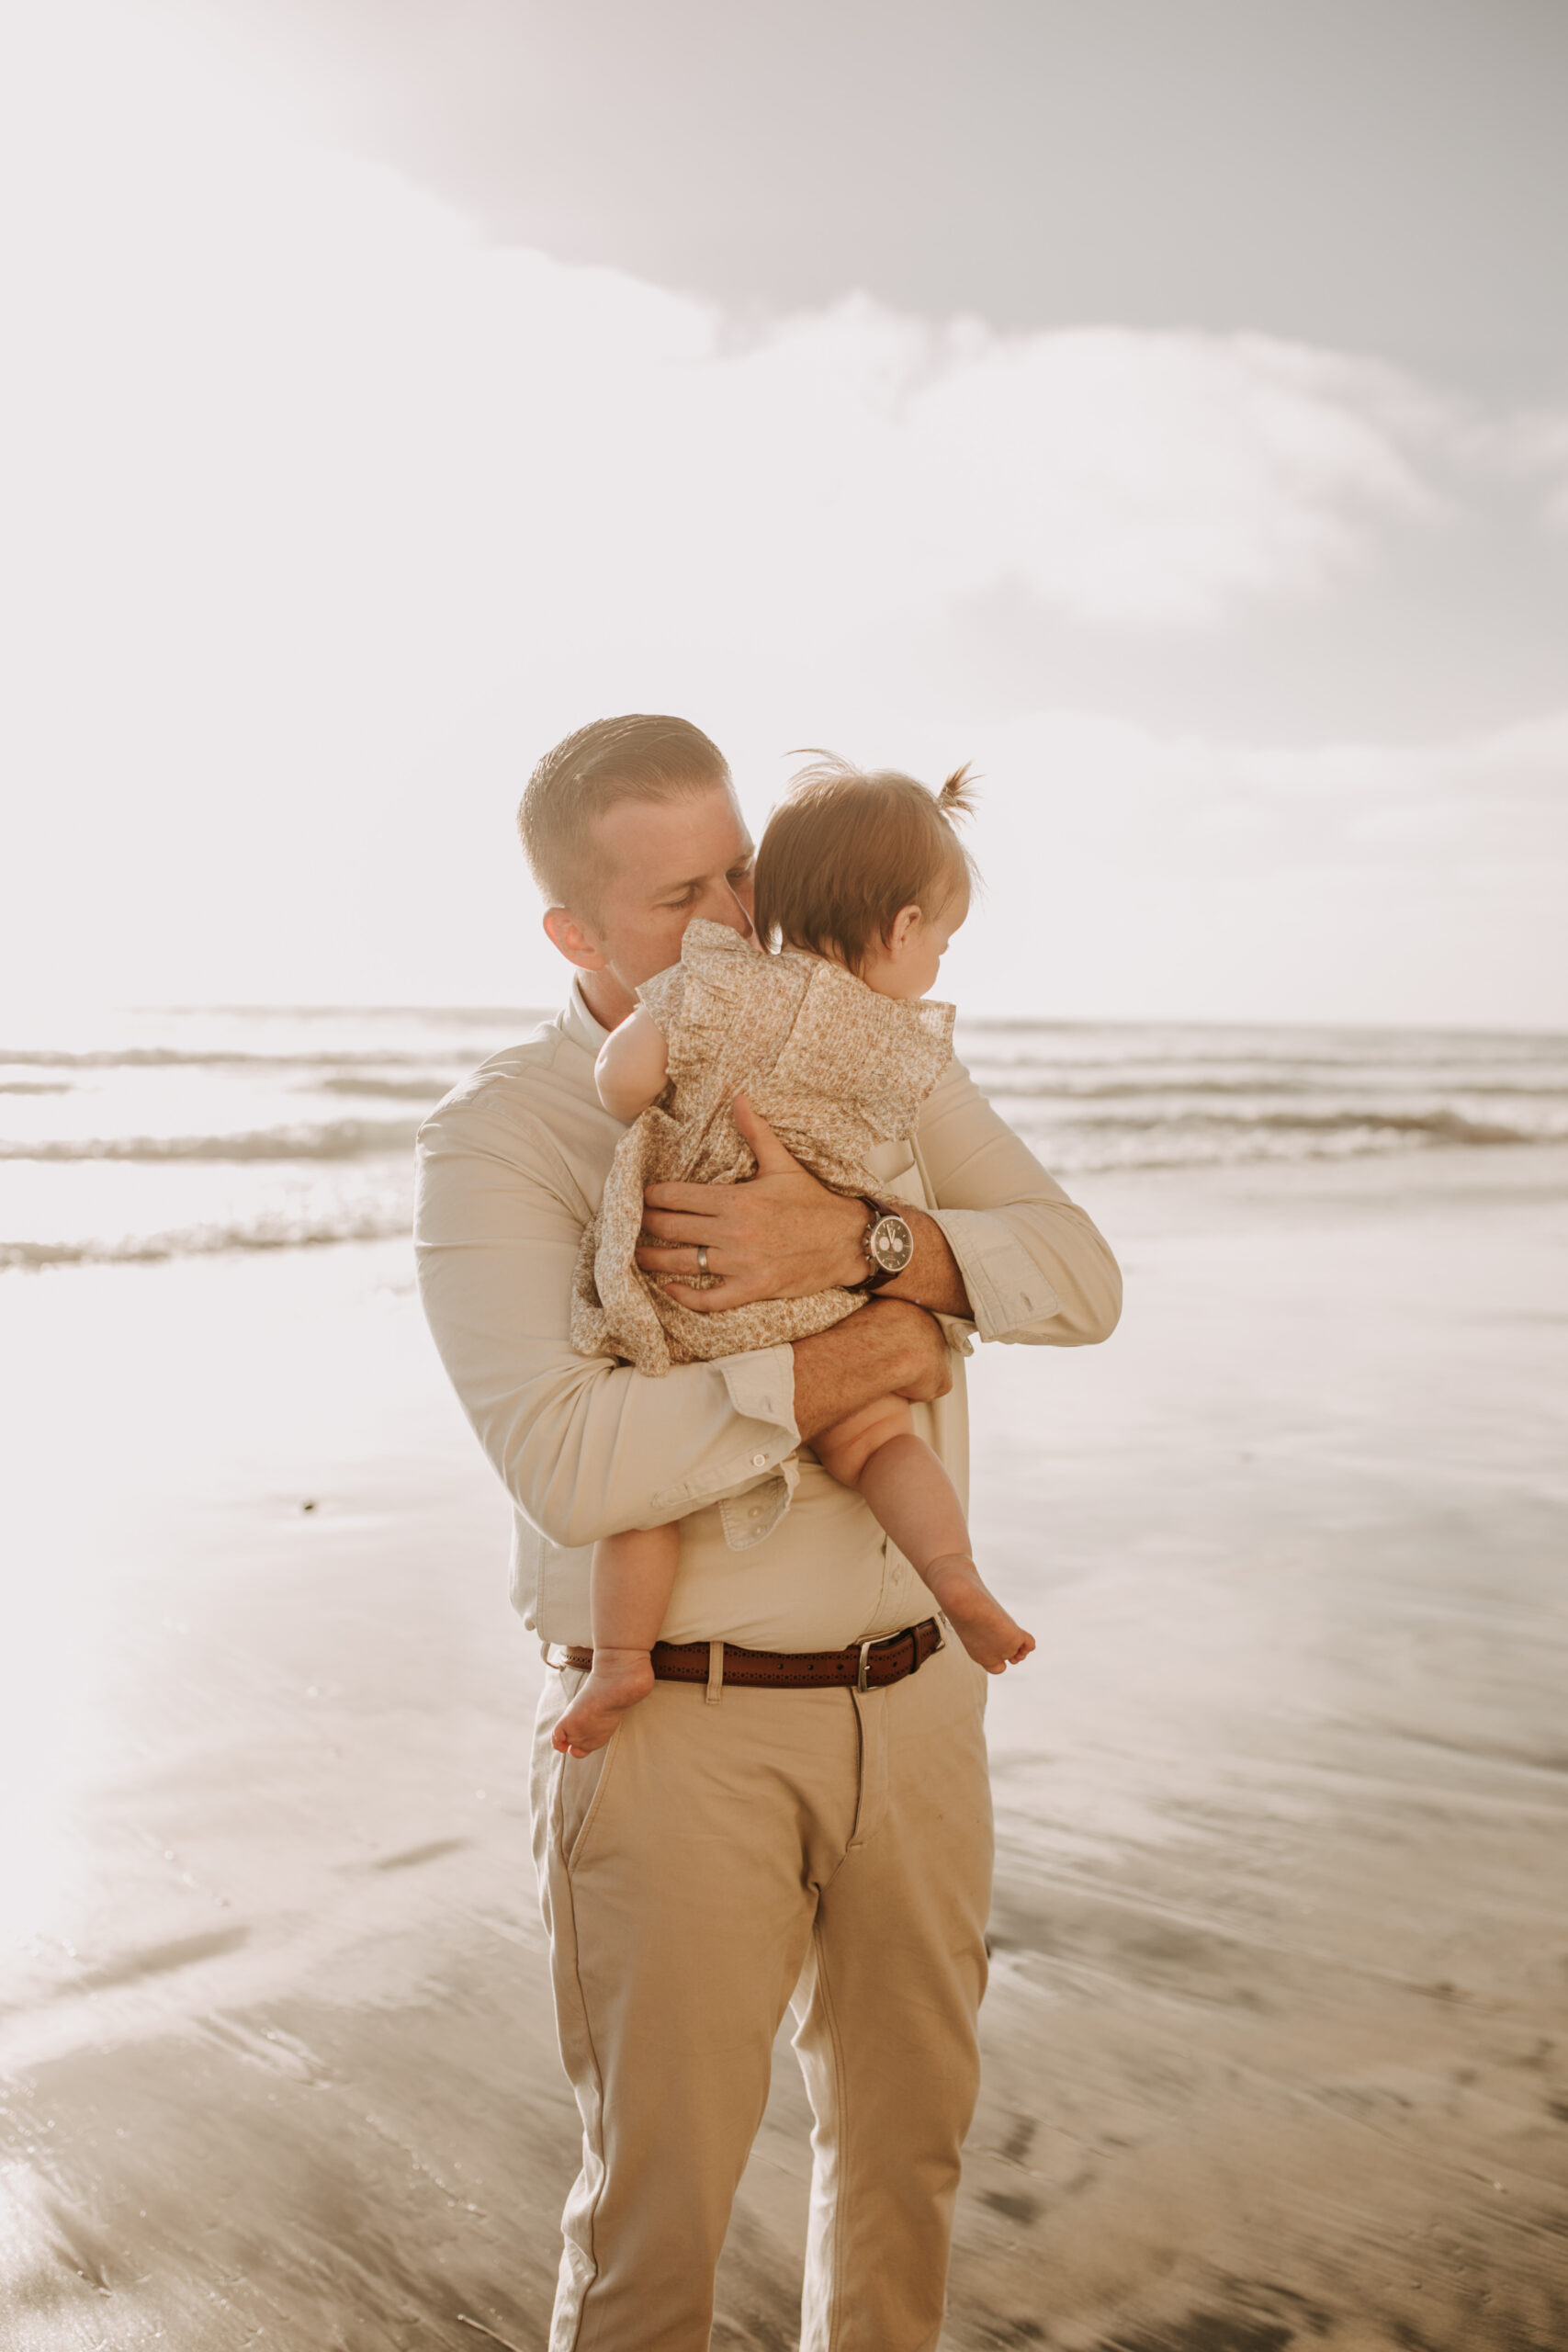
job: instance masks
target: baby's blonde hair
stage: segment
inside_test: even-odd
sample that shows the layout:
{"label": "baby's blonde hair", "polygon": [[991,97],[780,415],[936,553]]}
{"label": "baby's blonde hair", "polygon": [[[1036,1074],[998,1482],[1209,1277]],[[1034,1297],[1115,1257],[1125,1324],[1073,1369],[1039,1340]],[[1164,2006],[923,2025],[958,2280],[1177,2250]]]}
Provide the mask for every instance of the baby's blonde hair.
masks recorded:
{"label": "baby's blonde hair", "polygon": [[973,860],[954,831],[954,821],[973,814],[974,788],[967,763],[949,775],[938,793],[899,771],[865,772],[824,752],[794,777],[787,798],[774,810],[763,834],[756,865],[755,927],[765,946],[783,944],[837,958],[859,975],[873,946],[887,941],[899,910],[914,904],[930,919],[968,890],[977,876]]}

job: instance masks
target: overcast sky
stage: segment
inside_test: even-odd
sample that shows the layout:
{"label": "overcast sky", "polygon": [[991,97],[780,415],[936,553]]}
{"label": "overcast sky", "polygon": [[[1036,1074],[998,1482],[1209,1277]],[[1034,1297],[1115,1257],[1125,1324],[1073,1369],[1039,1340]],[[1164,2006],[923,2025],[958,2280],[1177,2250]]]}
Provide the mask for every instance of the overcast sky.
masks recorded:
{"label": "overcast sky", "polygon": [[740,310],[816,308],[852,289],[936,317],[975,311],[997,328],[1037,329],[1090,322],[1258,332],[1386,356],[1459,383],[1534,396],[1564,382],[1562,228],[1568,214],[1568,12],[1558,0],[199,0],[204,19],[224,16],[306,92],[322,128],[451,196],[495,237],[705,293]]}
{"label": "overcast sky", "polygon": [[987,777],[977,849],[991,888],[951,965],[953,992],[978,1011],[1568,1024],[1562,912],[1568,862],[1567,10],[1548,1],[1101,0],[1090,6],[505,6],[480,0],[65,0],[4,18],[0,118],[7,322],[0,595],[19,676],[0,714],[15,863],[0,968],[12,990],[146,1000],[547,1001],[557,985],[508,828],[525,769],[556,735],[609,708],[681,708],[719,736],[759,820],[803,741],[937,775],[972,755]]}

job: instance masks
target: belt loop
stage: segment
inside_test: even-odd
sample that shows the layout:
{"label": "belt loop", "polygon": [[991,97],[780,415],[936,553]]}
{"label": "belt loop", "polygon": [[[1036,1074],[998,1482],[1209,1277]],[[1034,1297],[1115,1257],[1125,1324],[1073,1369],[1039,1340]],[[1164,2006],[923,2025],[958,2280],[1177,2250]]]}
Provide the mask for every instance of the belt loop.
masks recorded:
{"label": "belt loop", "polygon": [[865,1640],[860,1645],[859,1666],[856,1687],[859,1691],[865,1692],[870,1689],[869,1677],[869,1663],[870,1654],[874,1645],[872,1640]]}
{"label": "belt loop", "polygon": [[725,1645],[722,1640],[711,1640],[708,1645],[709,1656],[709,1668],[705,1697],[705,1703],[717,1704],[721,1699],[724,1679],[724,1657]]}

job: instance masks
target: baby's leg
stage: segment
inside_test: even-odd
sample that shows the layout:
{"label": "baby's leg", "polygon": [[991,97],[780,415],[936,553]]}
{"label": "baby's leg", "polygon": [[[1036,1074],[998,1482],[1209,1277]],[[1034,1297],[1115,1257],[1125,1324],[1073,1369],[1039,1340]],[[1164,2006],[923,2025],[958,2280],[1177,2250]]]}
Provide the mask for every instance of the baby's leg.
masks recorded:
{"label": "baby's leg", "polygon": [[862,1493],[884,1529],[927,1584],[970,1655],[993,1673],[1021,1660],[1036,1645],[984,1584],[969,1553],[969,1535],[958,1498],[937,1455],[914,1432],[908,1407],[902,1399],[886,1398],[863,1408],[812,1440],[814,1451],[833,1477]]}
{"label": "baby's leg", "polygon": [[554,1728],[555,1748],[581,1758],[606,1744],[625,1712],[647,1695],[654,1681],[650,1657],[672,1590],[679,1553],[679,1523],[672,1522],[649,1530],[631,1530],[602,1540],[594,1546],[590,1588],[594,1660],[590,1674]]}

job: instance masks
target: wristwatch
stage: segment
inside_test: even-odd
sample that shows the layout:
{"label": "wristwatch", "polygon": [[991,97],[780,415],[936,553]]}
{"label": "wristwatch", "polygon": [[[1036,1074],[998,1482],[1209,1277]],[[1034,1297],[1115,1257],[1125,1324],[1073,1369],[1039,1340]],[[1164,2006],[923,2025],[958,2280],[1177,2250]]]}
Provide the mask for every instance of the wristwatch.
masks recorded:
{"label": "wristwatch", "polygon": [[907,1220],[895,1211],[889,1211],[870,1196],[860,1196],[872,1219],[861,1240],[871,1271],[860,1281],[846,1287],[868,1295],[875,1292],[908,1268],[914,1255],[914,1236]]}

